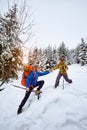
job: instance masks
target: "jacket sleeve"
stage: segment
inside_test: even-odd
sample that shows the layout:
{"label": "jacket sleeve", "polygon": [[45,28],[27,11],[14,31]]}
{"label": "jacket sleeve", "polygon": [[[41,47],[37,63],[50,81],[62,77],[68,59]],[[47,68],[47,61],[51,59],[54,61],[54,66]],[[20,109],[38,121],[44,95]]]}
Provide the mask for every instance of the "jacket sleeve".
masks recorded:
{"label": "jacket sleeve", "polygon": [[46,75],[50,73],[50,71],[45,71],[43,72],[38,72],[38,76],[42,76]]}
{"label": "jacket sleeve", "polygon": [[31,81],[34,76],[34,72],[33,73],[32,71],[26,79],[26,87],[28,88],[30,85]]}
{"label": "jacket sleeve", "polygon": [[67,71],[68,69],[68,65],[66,63],[65,68]]}
{"label": "jacket sleeve", "polygon": [[56,65],[53,69],[54,70],[59,69],[59,65],[60,64]]}

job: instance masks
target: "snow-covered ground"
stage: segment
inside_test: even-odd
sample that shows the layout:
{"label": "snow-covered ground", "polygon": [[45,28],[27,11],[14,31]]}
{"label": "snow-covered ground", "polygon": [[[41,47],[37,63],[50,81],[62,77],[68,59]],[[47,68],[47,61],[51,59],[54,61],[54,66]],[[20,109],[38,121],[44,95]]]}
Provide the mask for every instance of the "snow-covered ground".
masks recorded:
{"label": "snow-covered ground", "polygon": [[[39,78],[45,80],[45,82],[44,87],[42,88],[43,94],[42,92],[40,100],[37,100],[37,97],[33,92],[24,107],[23,112],[22,114],[17,115],[17,110],[20,103],[25,94],[25,90],[19,89],[12,86],[11,83],[7,84],[3,84],[5,85],[1,86],[6,88],[1,92],[0,93],[0,130],[87,130],[87,66],[71,65],[70,67],[69,65],[68,76],[73,80],[73,84],[68,84],[68,83],[64,81],[64,90],[63,87],[63,80],[61,77],[60,86],[56,89],[54,89],[54,84],[58,71],[57,69],[53,72],[45,76]],[[14,80],[12,84],[15,84],[20,86],[20,74],[19,76],[19,80]]]}

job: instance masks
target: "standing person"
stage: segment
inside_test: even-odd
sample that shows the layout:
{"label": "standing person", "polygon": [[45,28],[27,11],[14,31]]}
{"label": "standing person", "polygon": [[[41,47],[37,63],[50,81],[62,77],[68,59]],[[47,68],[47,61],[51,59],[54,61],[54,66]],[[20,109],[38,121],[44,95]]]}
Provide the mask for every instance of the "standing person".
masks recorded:
{"label": "standing person", "polygon": [[54,86],[56,89],[59,84],[60,79],[63,75],[64,78],[68,83],[72,83],[72,80],[68,78],[67,72],[68,68],[67,64],[65,63],[63,58],[59,58],[59,62],[57,66],[55,66],[53,70],[58,69],[59,69],[59,72],[55,82],[55,86]]}
{"label": "standing person", "polygon": [[38,77],[41,76],[45,75],[50,73],[50,71],[48,71],[40,72],[40,69],[38,65],[37,65],[33,66],[33,68],[34,70],[30,73],[26,79],[26,92],[24,97],[23,100],[22,100],[20,105],[19,106],[17,113],[18,114],[22,113],[22,109],[30,95],[32,91],[36,86],[37,88],[36,93],[37,95],[40,91],[40,90],[44,84],[44,80],[42,80],[38,81]]}

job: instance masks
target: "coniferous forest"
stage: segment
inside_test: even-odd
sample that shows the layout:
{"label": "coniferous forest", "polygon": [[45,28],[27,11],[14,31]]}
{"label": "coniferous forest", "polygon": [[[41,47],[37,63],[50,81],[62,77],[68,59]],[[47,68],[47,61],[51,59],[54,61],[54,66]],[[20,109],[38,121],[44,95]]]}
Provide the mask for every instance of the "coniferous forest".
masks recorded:
{"label": "coniferous forest", "polygon": [[[20,38],[20,34],[28,33],[27,32],[23,30],[27,28],[28,32],[29,30],[28,36],[29,38],[31,34],[31,30],[32,23],[23,28],[23,24],[19,20],[18,9],[16,4],[10,9],[9,9],[7,13],[3,15],[0,15],[0,81],[4,82],[8,82],[11,79],[15,78],[17,79],[18,77],[17,72],[22,69],[24,65],[23,60],[23,58],[24,54],[23,49],[25,42]],[[28,54],[28,62],[37,63],[41,66],[42,70],[48,70],[56,65],[58,62],[59,57],[63,55],[68,65],[74,64],[79,64],[82,66],[86,65],[87,63],[87,43],[86,39],[82,38],[81,39],[80,44],[79,42],[77,47],[76,45],[76,48],[73,49],[73,48],[69,50],[64,42],[60,43],[58,43],[58,46],[56,46],[52,47],[49,43],[49,46],[45,48],[33,47],[33,49],[29,48],[27,49],[29,50],[27,56]],[[21,21],[23,21],[22,19]]]}

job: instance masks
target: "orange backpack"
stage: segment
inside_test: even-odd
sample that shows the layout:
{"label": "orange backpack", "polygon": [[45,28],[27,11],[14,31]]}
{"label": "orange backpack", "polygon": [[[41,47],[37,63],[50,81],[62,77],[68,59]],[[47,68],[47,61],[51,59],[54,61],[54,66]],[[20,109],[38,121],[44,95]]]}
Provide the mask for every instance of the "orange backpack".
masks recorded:
{"label": "orange backpack", "polygon": [[33,71],[33,67],[30,65],[26,66],[25,65],[24,70],[22,78],[21,83],[23,86],[26,86],[26,79],[29,74]]}

